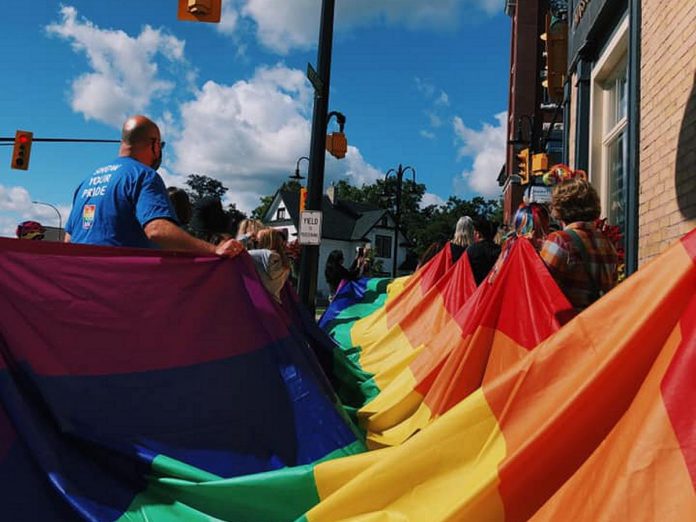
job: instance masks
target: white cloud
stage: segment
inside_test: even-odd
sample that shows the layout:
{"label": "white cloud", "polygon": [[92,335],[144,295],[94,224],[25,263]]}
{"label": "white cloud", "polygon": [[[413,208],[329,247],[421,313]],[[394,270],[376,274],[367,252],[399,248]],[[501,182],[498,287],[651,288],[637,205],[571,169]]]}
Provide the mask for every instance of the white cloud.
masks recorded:
{"label": "white cloud", "polygon": [[435,205],[439,206],[444,204],[445,200],[439,196],[433,193],[426,192],[423,196],[420,204],[420,208],[424,208],[431,205]]}
{"label": "white cloud", "polygon": [[440,94],[435,101],[435,105],[445,106],[449,106],[449,98],[448,94],[444,91],[441,91]]}
{"label": "white cloud", "polygon": [[433,132],[424,129],[420,131],[420,135],[425,138],[430,140],[434,140],[436,136],[435,135]]}
{"label": "white cloud", "polygon": [[473,161],[471,169],[463,171],[455,183],[455,186],[461,189],[463,184],[471,190],[485,196],[495,196],[500,194],[500,188],[497,182],[497,178],[501,167],[505,161],[507,121],[507,113],[503,112],[496,115],[497,125],[484,123],[482,129],[478,131],[467,127],[460,117],[455,117],[453,123],[456,139],[460,144],[458,151],[458,157],[472,157]]}
{"label": "white cloud", "polygon": [[432,111],[427,110],[425,113],[428,118],[430,126],[434,128],[438,128],[442,126],[442,119],[439,115]]}
{"label": "white cloud", "polygon": [[[490,15],[501,12],[503,8],[499,0],[430,0],[426,3],[422,0],[398,0],[385,1],[363,0],[348,0],[336,2],[335,23],[337,31],[344,30],[357,26],[380,24],[404,26],[411,29],[424,28],[432,28],[439,29],[456,26],[460,18],[459,13],[475,11]],[[321,8],[321,0],[296,0],[281,2],[274,0],[244,0],[241,10],[241,14],[254,20],[257,27],[257,37],[260,42],[271,50],[284,54],[295,48],[305,49],[316,45]]]}
{"label": "white cloud", "polygon": [[[273,67],[259,67],[251,79],[238,81],[230,86],[208,81],[191,101],[181,106],[181,130],[175,134],[175,139],[168,138],[175,151],[176,160],[169,166],[176,174],[164,172],[164,182],[182,184],[188,174],[201,174],[216,178],[229,188],[228,197],[240,210],[249,211],[258,206],[259,196],[272,194],[294,170],[297,158],[308,155],[310,142],[312,91],[302,71],[279,64]],[[340,161],[327,156],[326,169],[326,183],[347,176],[353,183],[371,182],[380,175],[379,170],[367,164],[356,147],[350,145],[346,158]]]}
{"label": "white cloud", "polygon": [[[15,237],[15,231],[18,223],[25,220],[34,220],[48,226],[59,226],[59,221],[58,216],[55,210],[49,206],[36,204],[32,203],[32,198],[29,192],[26,188],[20,186],[8,187],[0,185],[0,236],[11,237]],[[61,224],[65,227],[65,222],[69,216],[70,206],[62,205],[55,205],[61,215]]]}
{"label": "white cloud", "polygon": [[228,35],[236,34],[238,26],[239,14],[237,9],[232,0],[223,0],[220,22],[215,24],[216,28],[220,33]]}
{"label": "white cloud", "polygon": [[[174,87],[174,82],[163,79],[155,58],[160,55],[170,62],[184,64],[184,42],[160,30],[145,26],[137,37],[132,37],[120,30],[101,29],[88,20],[78,17],[78,11],[72,6],[61,6],[61,21],[46,26],[47,33],[70,41],[75,52],[84,52],[93,71],[77,77],[72,83],[71,104],[74,111],[82,113],[85,117],[119,127],[128,115],[137,112],[144,112],[152,100],[167,95]],[[191,79],[190,71],[183,75]]]}

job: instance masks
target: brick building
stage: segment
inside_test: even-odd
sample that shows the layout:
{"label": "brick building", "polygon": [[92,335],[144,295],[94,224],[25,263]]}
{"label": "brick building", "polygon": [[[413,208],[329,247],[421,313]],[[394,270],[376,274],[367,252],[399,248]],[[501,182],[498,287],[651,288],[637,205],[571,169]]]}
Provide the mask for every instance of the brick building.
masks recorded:
{"label": "brick building", "polygon": [[696,226],[696,2],[692,0],[642,0],[640,86],[640,167],[638,233],[639,262],[644,262],[658,254],[676,239]]}
{"label": "brick building", "polygon": [[[629,274],[696,225],[696,30],[696,3],[692,0],[567,0],[566,11],[568,64],[563,102],[564,125],[563,158],[571,167],[585,170],[600,194],[604,216],[623,229]],[[517,9],[532,5],[551,11],[563,2],[535,0],[531,2],[515,2]]]}

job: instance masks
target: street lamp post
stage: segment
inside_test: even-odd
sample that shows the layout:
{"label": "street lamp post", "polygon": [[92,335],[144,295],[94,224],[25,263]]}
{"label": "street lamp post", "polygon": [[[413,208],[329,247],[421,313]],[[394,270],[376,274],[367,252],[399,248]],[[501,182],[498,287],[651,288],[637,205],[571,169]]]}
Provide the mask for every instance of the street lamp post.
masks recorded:
{"label": "street lamp post", "polygon": [[52,204],[39,201],[32,201],[32,203],[38,205],[42,205],[50,207],[57,213],[59,222],[58,233],[58,237],[59,241],[62,241],[62,217],[60,211],[53,205]]}
{"label": "street lamp post", "polygon": [[[328,110],[330,86],[331,58],[332,52],[335,0],[322,0],[317,66],[318,78],[310,79],[314,85],[315,91],[307,186],[307,199],[306,204],[307,210],[321,211],[325,164],[326,131],[328,119]],[[315,301],[319,260],[319,245],[305,245],[301,256],[299,288],[299,296],[301,300],[313,315],[315,311]]]}
{"label": "street lamp post", "polygon": [[305,178],[300,173],[299,165],[301,161],[301,160],[305,160],[309,161],[309,157],[305,156],[302,156],[297,160],[296,167],[294,174],[288,177],[293,180],[297,180],[298,182]]}
{"label": "street lamp post", "polygon": [[395,208],[395,215],[394,217],[395,225],[394,246],[392,276],[394,279],[397,275],[398,251],[398,238],[400,226],[401,210],[401,199],[403,179],[405,173],[410,170],[412,174],[412,180],[415,185],[416,179],[416,172],[414,168],[409,166],[403,167],[400,163],[398,168],[388,170],[385,175],[385,192],[387,188],[387,181],[390,175],[393,175],[396,179]]}

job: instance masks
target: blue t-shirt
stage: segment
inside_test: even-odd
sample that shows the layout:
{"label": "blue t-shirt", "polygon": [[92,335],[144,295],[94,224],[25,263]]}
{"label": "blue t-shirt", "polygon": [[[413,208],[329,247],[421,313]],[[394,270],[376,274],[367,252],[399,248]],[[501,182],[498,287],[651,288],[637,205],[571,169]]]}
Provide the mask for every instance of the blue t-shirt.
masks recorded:
{"label": "blue t-shirt", "polygon": [[155,170],[130,157],[120,157],[107,165],[99,168],[78,187],[74,195],[72,211],[66,225],[66,231],[71,235],[71,242],[87,244],[147,248],[156,248],[155,244],[148,240],[143,229],[147,223],[155,219],[167,219],[177,223],[176,215],[170,203],[164,183]]}

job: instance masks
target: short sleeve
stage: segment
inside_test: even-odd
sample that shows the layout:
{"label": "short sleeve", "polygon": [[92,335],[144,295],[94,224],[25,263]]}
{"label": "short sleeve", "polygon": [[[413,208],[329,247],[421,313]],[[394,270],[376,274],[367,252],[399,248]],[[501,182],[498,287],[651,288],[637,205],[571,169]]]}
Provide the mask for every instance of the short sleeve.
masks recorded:
{"label": "short sleeve", "polygon": [[149,169],[142,174],[134,200],[135,213],[137,221],[144,227],[149,222],[155,219],[166,219],[178,224],[178,221],[169,199],[164,183],[159,175],[153,170]]}

